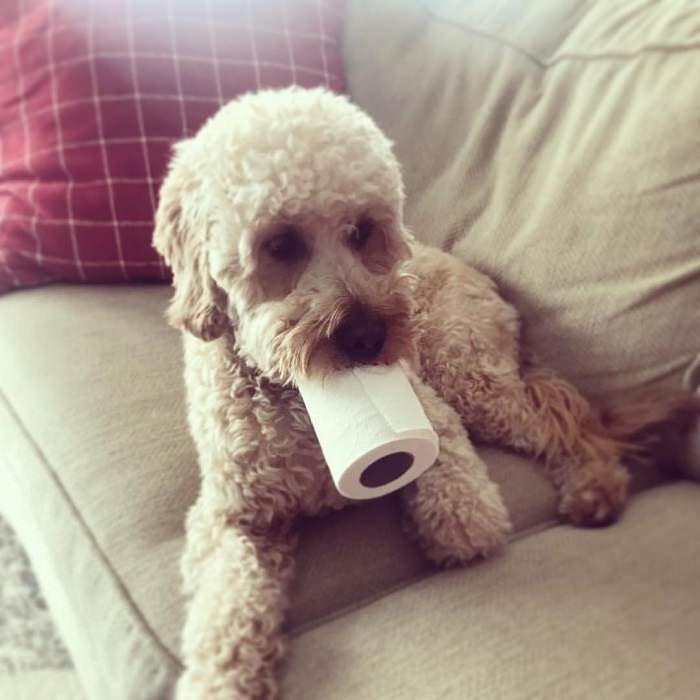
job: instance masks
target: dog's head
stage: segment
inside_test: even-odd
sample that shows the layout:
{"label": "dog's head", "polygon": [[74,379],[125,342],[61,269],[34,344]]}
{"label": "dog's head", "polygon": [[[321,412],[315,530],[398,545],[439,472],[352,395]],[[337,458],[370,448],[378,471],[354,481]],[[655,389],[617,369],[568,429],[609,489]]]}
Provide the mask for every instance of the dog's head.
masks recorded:
{"label": "dog's head", "polygon": [[290,89],[249,94],[221,108],[192,139],[179,143],[160,195],[153,243],[173,268],[175,291],[168,314],[172,324],[208,341],[231,329],[244,360],[276,382],[292,382],[297,377],[365,363],[390,363],[411,353],[410,295],[411,277],[402,271],[402,263],[411,255],[402,216],[404,194],[400,170],[389,142],[370,118],[345,98],[321,89]]}

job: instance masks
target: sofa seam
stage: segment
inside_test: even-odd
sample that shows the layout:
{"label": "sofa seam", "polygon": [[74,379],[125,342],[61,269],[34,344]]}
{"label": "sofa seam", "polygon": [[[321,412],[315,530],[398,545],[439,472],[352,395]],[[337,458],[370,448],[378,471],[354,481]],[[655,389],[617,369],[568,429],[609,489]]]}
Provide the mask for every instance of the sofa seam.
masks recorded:
{"label": "sofa seam", "polygon": [[132,620],[137,623],[160,651],[179,669],[183,668],[180,660],[166,647],[145,617],[112,565],[92,530],[87,524],[45,453],[34,437],[10,400],[0,386],[0,398],[30,447],[36,454],[46,474],[59,490],[68,506],[73,517],[78,526],[85,534],[89,540],[93,549],[107,574],[123,597],[127,606],[132,612]]}
{"label": "sofa seam", "polygon": [[[426,580],[447,570],[431,564],[426,559],[426,567],[419,572],[402,581],[334,610],[306,623],[301,624],[288,632],[289,639],[293,640],[327,624],[355,613],[393,594]],[[518,532],[508,538],[507,546],[511,545],[547,530],[564,525],[558,518],[548,518]],[[474,560],[461,568],[466,574],[473,566],[477,566],[489,560]]]}
{"label": "sofa seam", "polygon": [[545,59],[517,44],[506,39],[468,24],[463,24],[441,14],[430,7],[425,0],[414,0],[432,20],[460,31],[478,36],[521,55],[526,58],[534,65],[544,72],[557,65],[572,62],[592,63],[610,61],[629,61],[650,54],[659,54],[668,55],[696,51],[700,50],[700,42],[689,42],[681,44],[671,45],[652,43],[646,44],[634,51],[614,51],[599,53],[590,53],[580,52],[562,53],[549,60]]}

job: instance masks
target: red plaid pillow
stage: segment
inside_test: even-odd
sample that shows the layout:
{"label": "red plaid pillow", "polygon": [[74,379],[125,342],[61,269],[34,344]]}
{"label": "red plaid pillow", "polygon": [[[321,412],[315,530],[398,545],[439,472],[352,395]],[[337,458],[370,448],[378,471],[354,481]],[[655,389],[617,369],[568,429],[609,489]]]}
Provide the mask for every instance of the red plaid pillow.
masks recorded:
{"label": "red plaid pillow", "polygon": [[105,282],[167,280],[170,274],[151,246],[152,222],[159,185],[174,141],[193,133],[221,104],[248,90],[293,84],[342,88],[341,61],[337,44],[342,0],[1,0],[0,5],[0,290],[58,280]]}

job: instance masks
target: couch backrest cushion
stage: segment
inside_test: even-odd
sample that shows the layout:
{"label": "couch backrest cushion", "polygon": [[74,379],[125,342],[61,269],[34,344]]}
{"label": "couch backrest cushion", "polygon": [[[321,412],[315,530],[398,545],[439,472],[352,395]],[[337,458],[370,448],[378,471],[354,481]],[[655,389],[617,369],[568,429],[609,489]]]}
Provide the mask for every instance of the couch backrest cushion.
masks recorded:
{"label": "couch backrest cushion", "polygon": [[559,0],[524,3],[514,0],[384,0],[370,5],[356,0],[349,5],[344,46],[349,91],[355,100],[375,117],[394,142],[404,168],[408,195],[407,220],[421,239],[455,252],[493,276],[524,313],[527,336],[539,357],[593,394],[634,387],[659,380],[676,382],[700,345],[700,6],[696,3],[649,3]]}
{"label": "couch backrest cushion", "polygon": [[58,279],[95,282],[166,280],[168,271],[151,246],[152,222],[159,187],[173,142],[193,133],[222,103],[255,88],[291,85],[342,87],[342,67],[337,42],[343,0],[273,0],[241,2],[146,0],[1,0],[0,17],[0,290]]}

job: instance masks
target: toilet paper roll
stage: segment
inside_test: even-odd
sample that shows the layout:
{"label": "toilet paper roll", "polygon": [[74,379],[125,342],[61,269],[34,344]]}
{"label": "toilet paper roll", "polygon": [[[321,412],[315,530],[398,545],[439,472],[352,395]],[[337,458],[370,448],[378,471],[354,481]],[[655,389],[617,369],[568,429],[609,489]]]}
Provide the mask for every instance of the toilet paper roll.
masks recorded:
{"label": "toilet paper roll", "polygon": [[385,367],[362,367],[340,372],[321,379],[308,379],[297,383],[337,489],[344,496],[355,499],[375,498],[399,489],[415,479],[435,462],[439,447],[438,438],[400,365]]}

